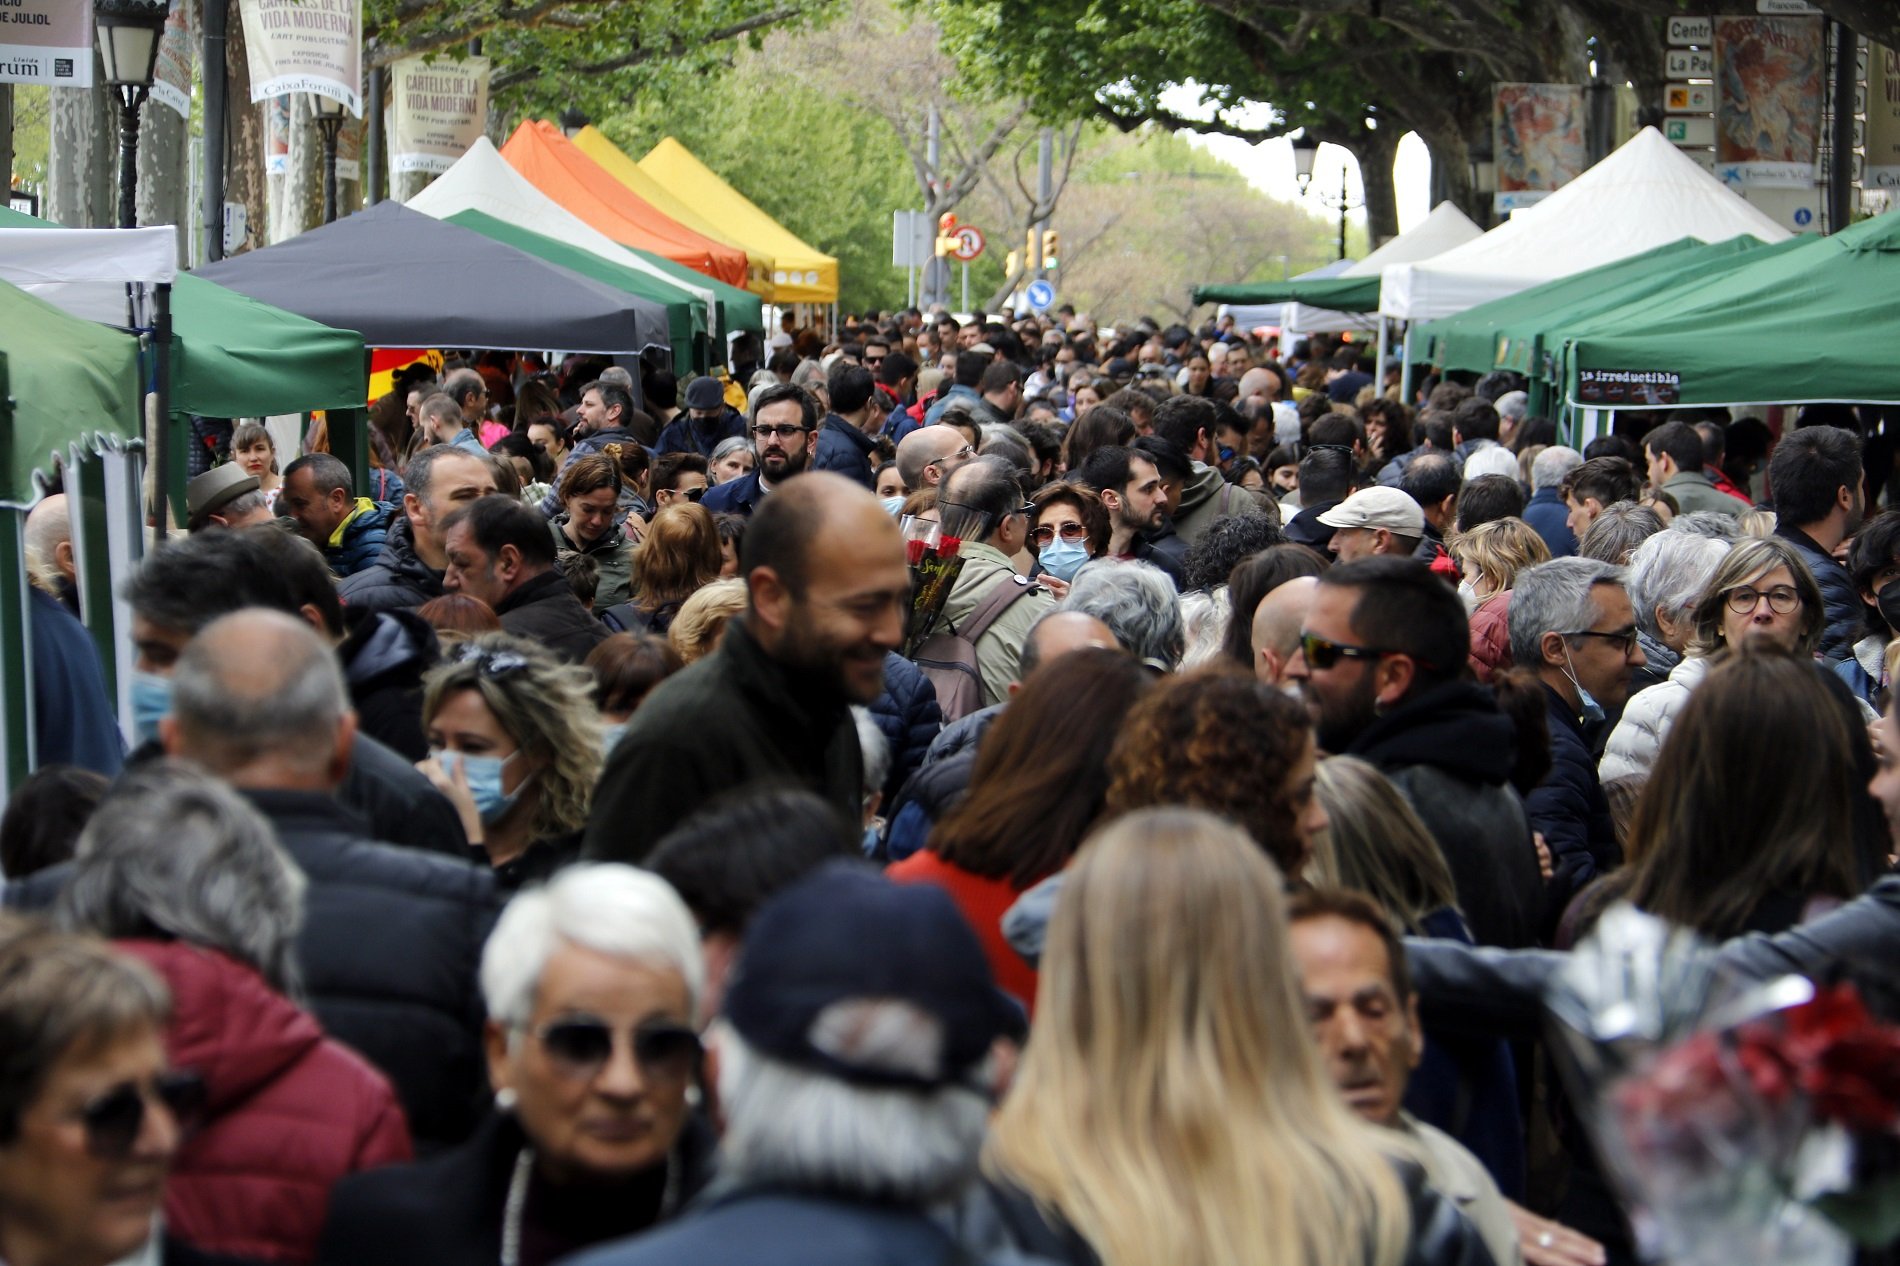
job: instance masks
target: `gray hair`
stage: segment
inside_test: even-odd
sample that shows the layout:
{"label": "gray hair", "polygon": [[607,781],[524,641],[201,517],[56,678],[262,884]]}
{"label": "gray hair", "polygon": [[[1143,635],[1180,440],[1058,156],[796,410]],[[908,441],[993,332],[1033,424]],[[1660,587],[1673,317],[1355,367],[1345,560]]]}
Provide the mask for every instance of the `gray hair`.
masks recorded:
{"label": "gray hair", "polygon": [[478,461],[483,460],[469,450],[448,444],[435,444],[420,450],[411,457],[402,472],[407,492],[417,497],[419,501],[428,502],[433,479],[433,466],[443,459]]}
{"label": "gray hair", "polygon": [[611,365],[600,372],[596,381],[599,383],[617,386],[631,394],[634,384],[631,372],[621,365]]}
{"label": "gray hair", "polygon": [[1515,390],[1498,397],[1493,406],[1502,418],[1522,419],[1528,415],[1529,409],[1528,394],[1521,390]]}
{"label": "gray hair", "polygon": [[569,865],[544,885],[523,891],[508,902],[484,948],[480,966],[480,982],[489,1017],[512,1028],[525,1024],[533,1010],[535,993],[547,962],[563,943],[584,947],[606,955],[678,972],[685,984],[690,1012],[696,1012],[704,984],[704,968],[698,929],[686,906],[666,881],[647,871],[616,863]]}
{"label": "gray hair", "polygon": [[240,767],[263,753],[287,756],[304,763],[327,762],[334,753],[334,737],[349,704],[343,677],[334,654],[309,625],[281,612],[250,607],[207,624],[186,646],[173,673],[174,714],[189,756],[219,773]]}
{"label": "gray hair", "polygon": [[953,1195],[976,1176],[989,1113],[987,1098],[970,1085],[951,1085],[934,1090],[856,1085],[766,1056],[747,1044],[732,1027],[721,1020],[714,1030],[719,1059],[719,1090],[728,1123],[721,1144],[721,1172],[739,1182],[922,1205]]}
{"label": "gray hair", "polygon": [[1624,585],[1628,576],[1624,568],[1588,558],[1568,556],[1519,571],[1514,583],[1508,621],[1511,652],[1515,664],[1534,671],[1544,662],[1540,642],[1548,632],[1570,634],[1589,628],[1601,614],[1592,592],[1598,584]]}
{"label": "gray hair", "polygon": [[1178,668],[1185,650],[1185,627],[1175,586],[1166,573],[1149,563],[1099,558],[1084,565],[1075,576],[1069,593],[1059,609],[1080,611],[1104,621],[1119,643],[1142,661],[1171,672]]}
{"label": "gray hair", "polygon": [[1630,558],[1628,588],[1639,627],[1653,638],[1662,638],[1656,613],[1659,608],[1676,623],[1687,618],[1732,544],[1726,539],[1680,531],[1674,526],[1645,540]]}
{"label": "gray hair", "polygon": [[1677,514],[1668,525],[1666,531],[1733,543],[1740,535],[1736,517],[1719,511],[1695,511]]}
{"label": "gray hair", "polygon": [[303,920],[304,875],[279,843],[268,821],[235,791],[186,762],[166,760],[128,771],[101,803],[78,840],[72,879],[57,901],[56,916],[62,926],[114,938],[162,936],[224,953],[255,969],[279,992],[296,998],[299,989],[294,942]]}
{"label": "gray hair", "polygon": [[1643,541],[1664,530],[1665,526],[1660,516],[1647,506],[1628,501],[1620,501],[1604,508],[1579,540],[1577,550],[1580,556],[1618,565],[1626,565],[1633,552]]}
{"label": "gray hair", "polygon": [[708,459],[708,464],[713,465],[740,451],[752,452],[752,445],[744,436],[732,436],[721,441],[716,445]]}
{"label": "gray hair", "polygon": [[997,456],[978,456],[954,470],[939,497],[939,515],[946,531],[955,531],[960,537],[985,542],[991,540],[1006,518],[1024,503],[1014,467],[1004,458]]}
{"label": "gray hair", "polygon": [[1583,464],[1582,454],[1575,449],[1559,445],[1545,447],[1533,460],[1531,470],[1533,490],[1540,490],[1549,487],[1559,487],[1570,472]]}
{"label": "gray hair", "polygon": [[269,496],[262,489],[253,489],[226,502],[215,511],[223,519],[236,519],[270,508]]}

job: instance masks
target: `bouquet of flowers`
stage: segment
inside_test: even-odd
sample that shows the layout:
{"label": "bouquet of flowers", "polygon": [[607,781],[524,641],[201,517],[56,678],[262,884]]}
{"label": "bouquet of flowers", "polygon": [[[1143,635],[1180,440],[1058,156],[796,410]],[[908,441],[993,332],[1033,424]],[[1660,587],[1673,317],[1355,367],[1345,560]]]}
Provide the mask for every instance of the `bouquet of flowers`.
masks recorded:
{"label": "bouquet of flowers", "polygon": [[940,523],[906,516],[900,524],[905,538],[912,593],[903,652],[905,658],[914,658],[921,645],[931,636],[947,598],[963,566],[959,538],[943,534]]}
{"label": "bouquet of flowers", "polygon": [[1884,1245],[1900,1232],[1900,1144],[1900,1030],[1872,1017],[1852,984],[1820,986],[1798,975],[1741,985],[1724,977],[1697,938],[1623,905],[1611,910],[1553,983],[1548,1001],[1571,1092],[1608,1172],[1627,1200],[1643,1257],[1672,1263],[1735,1266],[1768,1261],[1845,1266],[1858,1242]]}

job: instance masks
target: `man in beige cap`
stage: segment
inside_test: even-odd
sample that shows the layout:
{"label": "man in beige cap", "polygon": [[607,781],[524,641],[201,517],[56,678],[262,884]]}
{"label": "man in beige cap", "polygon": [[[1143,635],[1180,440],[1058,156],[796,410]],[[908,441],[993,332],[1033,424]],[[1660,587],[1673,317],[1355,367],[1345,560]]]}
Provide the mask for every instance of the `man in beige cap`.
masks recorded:
{"label": "man in beige cap", "polygon": [[1329,547],[1342,563],[1377,556],[1409,556],[1416,550],[1424,534],[1424,515],[1418,504],[1410,495],[1396,488],[1377,486],[1357,491],[1318,518],[1320,522],[1335,529]]}
{"label": "man in beige cap", "polygon": [[189,532],[197,532],[213,526],[236,528],[271,522],[273,518],[267,498],[260,490],[260,481],[234,462],[219,465],[192,478],[187,485],[187,524]]}

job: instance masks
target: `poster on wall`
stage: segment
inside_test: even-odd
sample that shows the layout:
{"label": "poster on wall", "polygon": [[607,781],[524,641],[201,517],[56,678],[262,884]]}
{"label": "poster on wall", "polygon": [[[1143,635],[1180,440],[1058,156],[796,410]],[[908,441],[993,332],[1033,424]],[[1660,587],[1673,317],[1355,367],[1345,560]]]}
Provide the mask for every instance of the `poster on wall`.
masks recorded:
{"label": "poster on wall", "polygon": [[1713,19],[1716,72],[1716,162],[1718,175],[1728,183],[1783,188],[1812,187],[1817,177],[1816,166],[1824,90],[1824,46],[1822,18],[1810,17],[1726,16]]}
{"label": "poster on wall", "polygon": [[362,114],[362,33],[361,0],[238,0],[245,38],[253,103],[288,93],[313,93],[340,102],[353,116]]}
{"label": "poster on wall", "polygon": [[1867,81],[1865,151],[1865,188],[1900,189],[1900,51],[1875,44],[1869,50]]}
{"label": "poster on wall", "polygon": [[1529,205],[1576,177],[1587,164],[1584,99],[1581,86],[1560,84],[1506,83],[1498,85],[1494,99],[1494,151],[1498,199],[1507,201],[1512,209]]}
{"label": "poster on wall", "polygon": [[281,175],[288,172],[292,108],[291,98],[287,95],[270,99],[265,105],[265,124],[264,133],[266,174]]}
{"label": "poster on wall", "polygon": [[93,82],[93,56],[94,28],[90,0],[10,0],[0,5],[0,83],[42,84],[65,87],[90,87]]}
{"label": "poster on wall", "polygon": [[490,63],[485,57],[470,57],[457,61],[441,55],[431,62],[419,57],[398,61],[391,69],[390,163],[392,172],[446,172],[485,131]]}
{"label": "poster on wall", "polygon": [[164,105],[186,119],[190,118],[194,38],[194,24],[192,20],[196,6],[183,0],[174,0],[160,44],[155,67],[155,77],[150,92],[150,99]]}

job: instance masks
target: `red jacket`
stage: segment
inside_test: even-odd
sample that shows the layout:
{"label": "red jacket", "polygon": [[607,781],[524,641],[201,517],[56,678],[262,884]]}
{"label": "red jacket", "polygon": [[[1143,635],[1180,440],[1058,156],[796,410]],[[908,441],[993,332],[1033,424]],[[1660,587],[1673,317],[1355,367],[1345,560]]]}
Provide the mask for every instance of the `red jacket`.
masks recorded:
{"label": "red jacket", "polygon": [[926,847],[887,867],[886,876],[900,883],[931,883],[946,890],[980,940],[998,986],[1014,997],[1033,1015],[1038,974],[1007,941],[1001,929],[1001,918],[1022,894],[1006,879],[987,879],[944,861]]}
{"label": "red jacket", "polygon": [[262,1261],[302,1263],[313,1260],[333,1185],[349,1173],[412,1159],[407,1123],[387,1080],[360,1056],[324,1035],[314,1018],[271,988],[256,971],[220,953],[179,942],[126,940],[118,948],[141,958],[164,977],[173,997],[173,1015],[165,1041],[172,1064],[203,1075],[209,1093],[205,1120],[179,1150],[168,1185],[164,1210],[167,1231],[205,1252]]}

